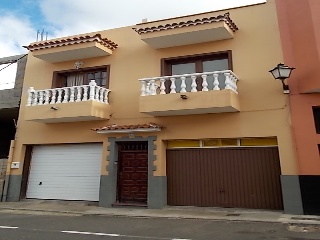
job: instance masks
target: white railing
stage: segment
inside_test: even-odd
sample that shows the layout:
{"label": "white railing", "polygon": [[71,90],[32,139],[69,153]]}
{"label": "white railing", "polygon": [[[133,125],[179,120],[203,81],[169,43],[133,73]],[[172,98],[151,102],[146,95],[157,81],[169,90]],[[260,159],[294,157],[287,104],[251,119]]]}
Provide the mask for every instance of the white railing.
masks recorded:
{"label": "white railing", "polygon": [[108,95],[111,90],[98,86],[94,80],[91,80],[89,85],[85,85],[68,87],[40,90],[36,90],[31,86],[28,91],[28,95],[27,106],[43,105],[64,103],[77,102],[89,101],[90,100],[97,101],[103,103],[108,104]]}
{"label": "white railing", "polygon": [[[230,70],[222,70],[224,71],[219,71],[187,74],[168,76],[138,79],[141,83],[141,96],[145,96],[172,93],[183,93],[187,92],[208,91],[214,90],[229,89],[236,93],[237,93],[237,85],[238,77]],[[199,88],[199,83],[200,85],[200,91]]]}

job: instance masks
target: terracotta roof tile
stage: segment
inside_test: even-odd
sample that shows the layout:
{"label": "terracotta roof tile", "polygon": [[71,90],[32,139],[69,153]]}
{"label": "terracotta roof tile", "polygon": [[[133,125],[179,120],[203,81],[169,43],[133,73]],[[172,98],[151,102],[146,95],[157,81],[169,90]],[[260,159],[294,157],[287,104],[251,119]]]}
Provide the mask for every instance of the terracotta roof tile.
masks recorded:
{"label": "terracotta roof tile", "polygon": [[216,16],[214,17],[205,18],[192,20],[179,22],[176,22],[168,24],[155,26],[143,28],[133,28],[138,34],[142,34],[159,31],[186,27],[198,25],[224,21],[230,28],[233,32],[237,31],[239,29],[231,19],[229,13],[224,13],[226,14]]}
{"label": "terracotta roof tile", "polygon": [[145,124],[127,125],[119,125],[115,124],[109,125],[99,128],[91,129],[94,131],[100,131],[105,130],[103,131],[114,130],[122,130],[139,129],[159,129],[163,128],[159,125],[155,123],[147,123],[149,124]]}
{"label": "terracotta roof tile", "polygon": [[31,51],[52,48],[78,44],[90,42],[97,42],[111,50],[117,49],[118,45],[112,41],[106,38],[102,38],[100,34],[96,34],[92,36],[88,35],[71,37],[61,39],[44,41],[40,42],[33,43],[28,46],[24,47]]}

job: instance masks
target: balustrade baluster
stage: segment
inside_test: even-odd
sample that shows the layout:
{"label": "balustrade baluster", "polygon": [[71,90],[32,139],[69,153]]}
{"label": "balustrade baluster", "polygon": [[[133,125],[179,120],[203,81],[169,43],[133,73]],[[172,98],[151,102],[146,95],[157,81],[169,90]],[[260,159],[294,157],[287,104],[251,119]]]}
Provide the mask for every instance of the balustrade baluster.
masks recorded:
{"label": "balustrade baluster", "polygon": [[74,102],[75,98],[75,87],[68,88],[70,89],[70,98],[69,102]]}
{"label": "balustrade baluster", "polygon": [[149,80],[146,84],[146,88],[145,93],[146,91],[146,96],[149,96],[150,94],[150,83]]}
{"label": "balustrade baluster", "polygon": [[85,85],[87,86],[82,86],[83,90],[83,96],[82,101],[87,101],[88,99],[88,90],[89,86]]}
{"label": "balustrade baluster", "polygon": [[57,103],[61,103],[62,99],[62,89],[58,89],[58,96],[56,104]]}
{"label": "balustrade baluster", "polygon": [[31,106],[33,102],[34,94],[35,91],[33,87],[30,87],[28,90],[28,94],[27,105],[25,106]]}
{"label": "balustrade baluster", "polygon": [[35,91],[34,94],[33,102],[32,105],[38,105],[39,103],[39,91]]}
{"label": "balustrade baluster", "polygon": [[160,94],[166,94],[165,89],[166,89],[165,86],[165,81],[167,81],[163,78],[161,78],[160,81]]}
{"label": "balustrade baluster", "polygon": [[90,89],[89,94],[89,100],[94,100],[95,94],[95,92],[96,88],[95,90],[96,84],[97,83],[93,80],[91,80],[89,84]]}
{"label": "balustrade baluster", "polygon": [[181,89],[180,93],[185,93],[186,91],[186,77],[182,77],[184,76],[180,77],[181,81]]}
{"label": "balustrade baluster", "polygon": [[106,89],[105,89],[101,87],[100,90],[100,99],[99,100],[102,104],[104,102],[104,98],[105,92]]}
{"label": "balustrade baluster", "polygon": [[231,73],[228,72],[224,73],[225,77],[225,86],[226,84],[225,89],[232,89],[232,87],[230,85],[231,81],[230,80],[230,74]]}
{"label": "balustrade baluster", "polygon": [[232,75],[233,77],[234,89],[235,93],[239,93],[237,91],[237,82],[238,80],[236,76]]}
{"label": "balustrade baluster", "polygon": [[234,84],[235,86],[234,81],[234,77],[231,73],[230,78],[230,86],[232,91],[235,91],[235,87]]}
{"label": "balustrade baluster", "polygon": [[141,92],[140,96],[146,96],[146,81],[141,81]]}
{"label": "balustrade baluster", "polygon": [[69,100],[69,91],[70,89],[66,87],[67,88],[62,88],[63,93],[62,98],[63,96],[63,100],[62,103],[67,103]]}
{"label": "balustrade baluster", "polygon": [[191,92],[197,92],[197,86],[196,79],[197,77],[193,75],[191,77],[192,82],[191,85]]}
{"label": "balustrade baluster", "polygon": [[201,75],[203,81],[202,82],[202,91],[208,91],[208,88],[207,75],[203,74],[204,75]]}
{"label": "balustrade baluster", "polygon": [[219,79],[219,74],[218,73],[214,73],[213,76],[214,80],[213,83],[214,87],[213,90],[220,90],[219,85],[219,81],[218,77]]}
{"label": "balustrade baluster", "polygon": [[176,89],[175,80],[177,79],[173,78],[170,78],[171,82],[171,84],[170,89],[171,89],[170,93],[176,93]]}
{"label": "balustrade baluster", "polygon": [[156,89],[155,80],[150,80],[150,95],[156,95]]}
{"label": "balustrade baluster", "polygon": [[100,88],[101,87],[97,86],[95,88],[95,99],[93,100],[99,101],[99,98]]}
{"label": "balustrade baluster", "polygon": [[48,105],[49,104],[49,100],[50,94],[49,90],[45,90],[44,94],[45,96],[45,100],[44,105]]}
{"label": "balustrade baluster", "polygon": [[45,92],[41,91],[39,93],[39,100],[38,105],[43,105],[44,97],[44,93]]}
{"label": "balustrade baluster", "polygon": [[110,91],[111,90],[107,89],[106,88],[105,95],[104,103],[108,104],[109,103],[108,100],[109,97],[108,96]]}
{"label": "balustrade baluster", "polygon": [[81,95],[82,91],[81,93],[82,90],[81,86],[77,86],[76,90],[77,88],[77,91],[76,102],[80,102],[81,100]]}
{"label": "balustrade baluster", "polygon": [[55,104],[56,102],[56,89],[52,89],[52,92],[50,104]]}

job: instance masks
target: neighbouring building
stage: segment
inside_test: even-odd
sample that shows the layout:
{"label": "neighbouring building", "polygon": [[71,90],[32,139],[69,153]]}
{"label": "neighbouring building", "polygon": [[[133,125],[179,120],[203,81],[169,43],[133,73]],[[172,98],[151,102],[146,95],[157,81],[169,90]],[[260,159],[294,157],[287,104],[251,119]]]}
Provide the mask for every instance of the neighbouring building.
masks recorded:
{"label": "neighbouring building", "polygon": [[17,70],[15,78],[14,88],[8,89],[4,89],[0,90],[0,202],[1,200],[4,186],[7,161],[12,140],[14,140],[16,131],[16,123],[18,119],[20,102],[26,63],[26,59],[25,55],[16,55],[14,56],[0,58],[0,68],[5,71],[5,67],[11,67],[12,64],[17,64]]}
{"label": "neighbouring building", "polygon": [[33,43],[27,46],[29,50],[15,147],[9,160],[15,167],[11,169],[7,201],[18,201],[25,198],[96,201],[103,207],[130,205],[152,208],[161,208],[167,205],[226,207],[284,210],[288,213],[302,213],[285,189],[299,186],[291,184],[299,172],[291,130],[289,96],[283,93],[281,85],[272,79],[268,71],[278,63],[284,61],[282,51],[275,0],[270,0],[263,4],[142,23],[137,25]]}
{"label": "neighbouring building", "polygon": [[295,208],[300,208],[306,214],[320,214],[320,160],[319,156],[320,136],[320,69],[320,31],[319,27],[320,21],[320,2],[317,0],[277,0],[277,6],[280,32],[284,58],[284,62],[288,65],[296,68],[291,76],[287,81],[290,88],[289,100],[292,119],[292,127],[293,137],[296,147],[298,163],[298,175],[291,178],[290,183],[291,187],[284,189],[290,198],[295,199],[293,202]]}

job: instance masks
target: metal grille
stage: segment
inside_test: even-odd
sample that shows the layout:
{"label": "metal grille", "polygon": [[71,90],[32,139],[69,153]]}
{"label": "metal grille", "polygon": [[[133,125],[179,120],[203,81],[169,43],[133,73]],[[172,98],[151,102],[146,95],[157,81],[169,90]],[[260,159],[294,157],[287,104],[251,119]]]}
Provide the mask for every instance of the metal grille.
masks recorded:
{"label": "metal grille", "polygon": [[148,143],[146,142],[120,142],[122,143],[118,143],[118,147],[120,151],[124,151],[139,150],[147,150],[148,148]]}

